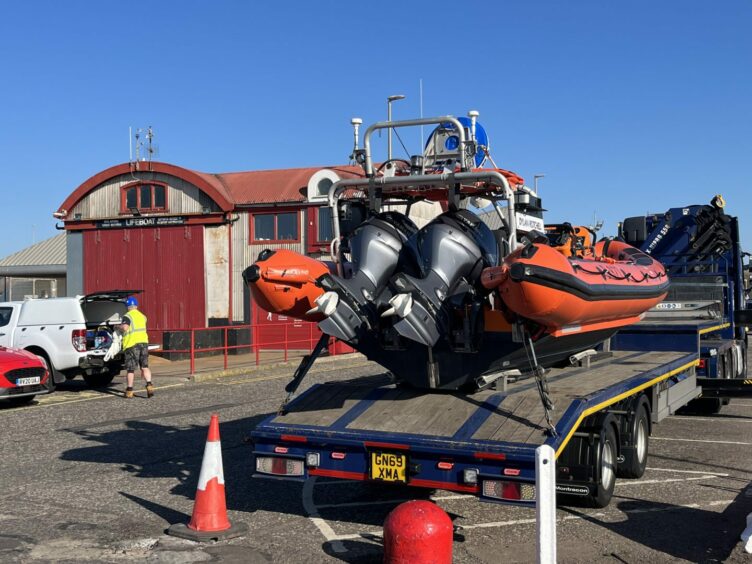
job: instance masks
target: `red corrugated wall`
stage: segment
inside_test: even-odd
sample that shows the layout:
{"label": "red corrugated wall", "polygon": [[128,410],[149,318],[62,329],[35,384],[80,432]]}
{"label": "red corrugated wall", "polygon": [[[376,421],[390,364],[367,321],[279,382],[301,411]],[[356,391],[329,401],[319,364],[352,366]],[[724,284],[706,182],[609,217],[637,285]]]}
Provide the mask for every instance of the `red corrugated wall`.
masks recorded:
{"label": "red corrugated wall", "polygon": [[88,293],[105,290],[122,289],[142,289],[143,293],[139,296],[140,308],[149,319],[149,327],[156,329],[173,329],[199,327],[205,327],[205,303],[203,226],[177,226],[171,227],[129,229],[93,230],[84,232],[84,291]]}
{"label": "red corrugated wall", "polygon": [[259,307],[252,299],[252,323],[256,326],[254,332],[254,343],[260,345],[262,349],[281,350],[285,348],[284,341],[288,342],[287,349],[311,349],[322,334],[316,325],[282,315],[270,313]]}

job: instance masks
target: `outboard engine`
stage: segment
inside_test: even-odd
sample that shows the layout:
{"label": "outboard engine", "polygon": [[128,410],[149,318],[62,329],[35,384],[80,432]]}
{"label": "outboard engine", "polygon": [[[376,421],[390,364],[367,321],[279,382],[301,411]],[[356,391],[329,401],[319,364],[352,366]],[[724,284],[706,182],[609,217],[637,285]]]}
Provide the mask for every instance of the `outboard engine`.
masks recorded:
{"label": "outboard engine", "polygon": [[360,330],[372,328],[376,322],[379,305],[387,303],[391,294],[383,296],[390,279],[399,266],[407,268],[416,261],[404,244],[418,231],[416,225],[404,214],[397,212],[383,212],[360,224],[346,242],[351,256],[352,277],[346,279],[331,275],[324,278],[320,283],[326,292],[317,299],[317,311],[327,316],[318,325],[323,332],[348,342],[356,340]]}
{"label": "outboard engine", "polygon": [[[382,315],[397,315],[400,319],[393,326],[401,336],[431,347],[436,344],[442,334],[449,337],[449,305],[466,306],[466,297],[473,292],[483,268],[498,264],[499,258],[498,244],[491,230],[473,213],[467,210],[449,211],[439,216],[418,232],[414,242],[421,260],[421,278],[400,272],[393,280],[393,285],[398,293],[389,300],[392,307]],[[475,301],[475,315],[480,316],[480,302]]]}

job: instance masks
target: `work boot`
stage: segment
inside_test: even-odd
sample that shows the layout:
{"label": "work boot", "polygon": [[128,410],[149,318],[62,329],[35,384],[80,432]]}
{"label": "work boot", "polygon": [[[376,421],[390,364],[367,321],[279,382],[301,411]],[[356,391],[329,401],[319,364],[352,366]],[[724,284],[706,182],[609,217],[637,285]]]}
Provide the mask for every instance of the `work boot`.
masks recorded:
{"label": "work boot", "polygon": [[154,396],[154,388],[152,382],[147,382],[146,387],[147,397],[149,397],[150,398]]}
{"label": "work boot", "polygon": [[133,388],[126,388],[125,392],[125,396],[123,396],[127,399],[131,399],[134,398],[134,393]]}

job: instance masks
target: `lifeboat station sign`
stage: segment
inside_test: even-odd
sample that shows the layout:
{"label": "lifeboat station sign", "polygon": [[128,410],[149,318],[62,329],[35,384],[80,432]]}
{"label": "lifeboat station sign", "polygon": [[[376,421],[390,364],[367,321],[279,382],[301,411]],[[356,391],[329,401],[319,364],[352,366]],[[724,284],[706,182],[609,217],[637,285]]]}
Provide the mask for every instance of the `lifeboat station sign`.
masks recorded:
{"label": "lifeboat station sign", "polygon": [[172,216],[168,217],[134,217],[119,219],[107,219],[96,222],[96,228],[124,228],[153,227],[182,225],[187,223],[187,218],[183,216]]}

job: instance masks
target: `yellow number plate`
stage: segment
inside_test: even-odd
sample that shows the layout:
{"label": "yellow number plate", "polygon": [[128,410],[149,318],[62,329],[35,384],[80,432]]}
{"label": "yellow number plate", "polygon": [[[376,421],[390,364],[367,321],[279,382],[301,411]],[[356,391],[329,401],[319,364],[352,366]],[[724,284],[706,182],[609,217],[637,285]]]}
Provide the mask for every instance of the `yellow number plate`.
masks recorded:
{"label": "yellow number plate", "polygon": [[370,478],[376,480],[407,483],[407,474],[406,470],[407,464],[406,455],[402,454],[375,452],[370,452]]}

